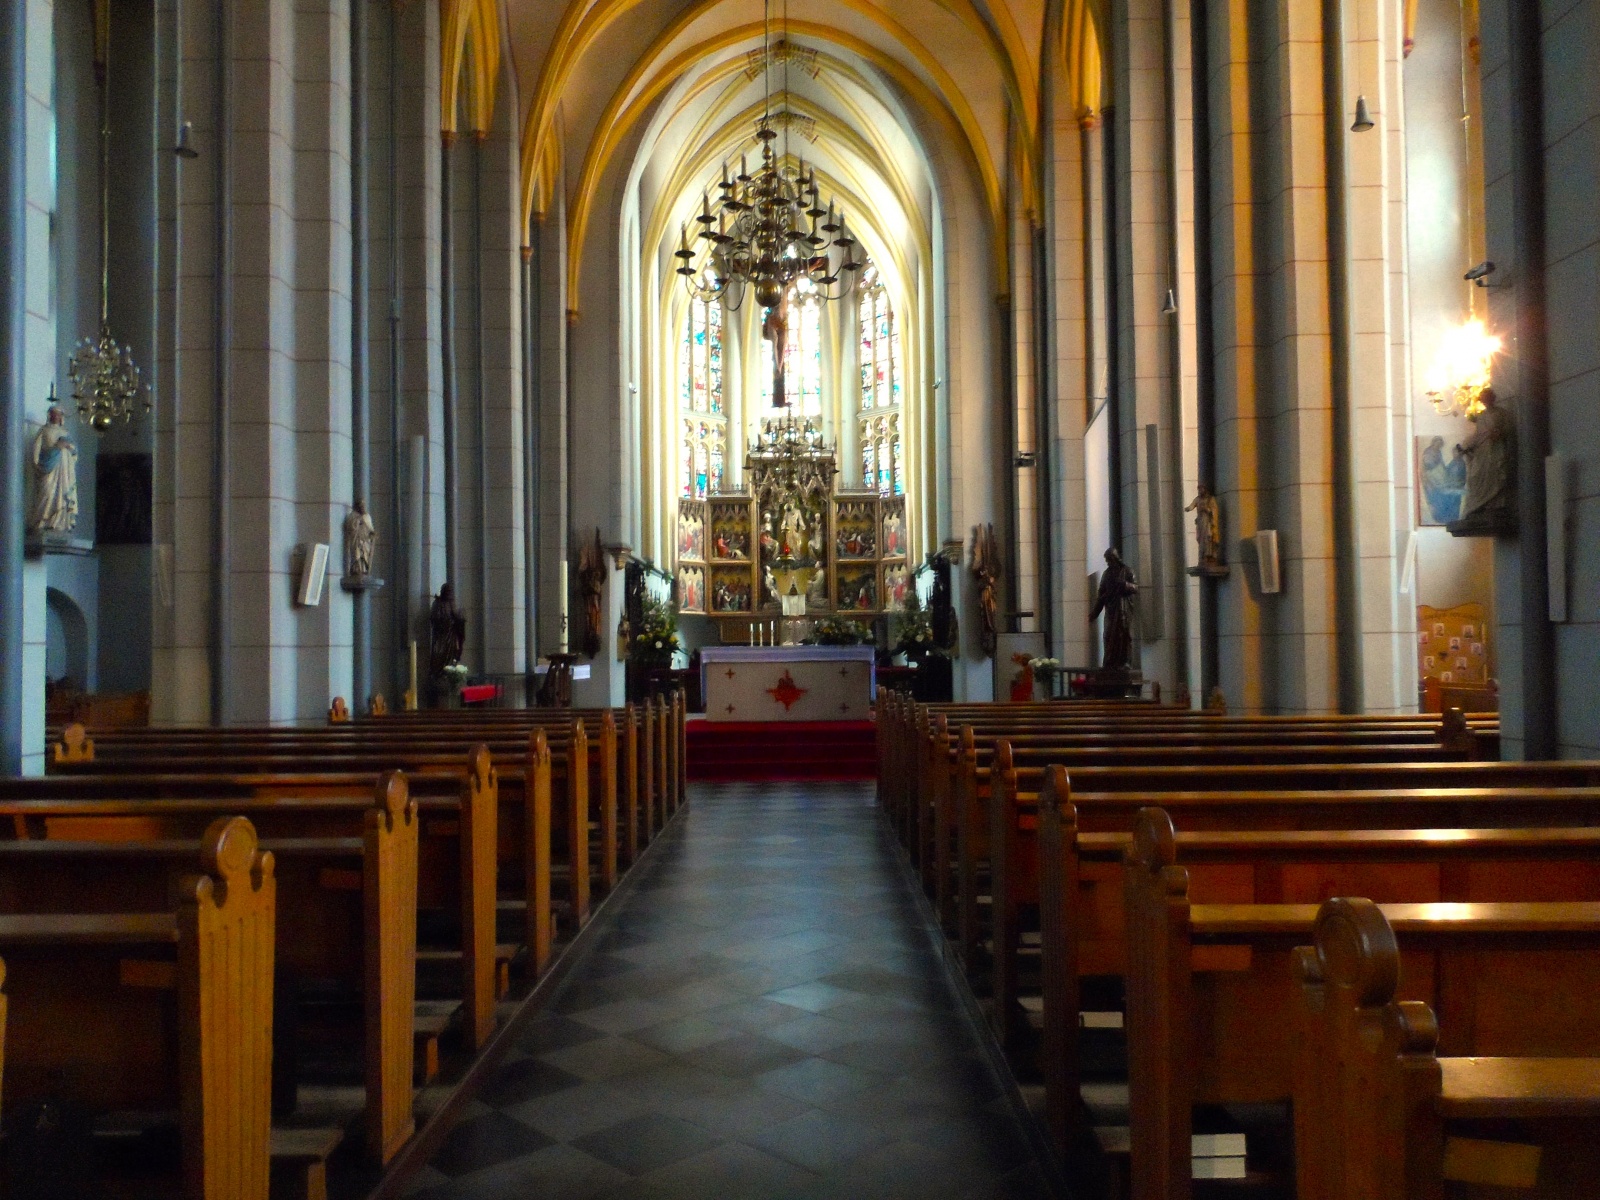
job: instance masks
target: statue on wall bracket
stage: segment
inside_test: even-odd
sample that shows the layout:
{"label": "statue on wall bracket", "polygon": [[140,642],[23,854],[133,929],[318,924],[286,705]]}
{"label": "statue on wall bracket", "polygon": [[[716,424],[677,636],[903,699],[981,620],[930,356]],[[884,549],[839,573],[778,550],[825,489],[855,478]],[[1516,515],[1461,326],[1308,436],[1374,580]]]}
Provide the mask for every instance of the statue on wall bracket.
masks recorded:
{"label": "statue on wall bracket", "polygon": [[1193,501],[1184,511],[1194,513],[1195,531],[1198,553],[1198,565],[1188,568],[1187,572],[1190,576],[1210,578],[1227,578],[1230,569],[1222,561],[1221,515],[1219,500],[1207,484],[1200,483]]}
{"label": "statue on wall bracket", "polygon": [[45,423],[39,427],[30,442],[27,455],[33,485],[29,499],[26,523],[27,532],[34,541],[69,536],[76,526],[79,509],[77,478],[78,449],[66,426],[66,413],[60,406],[52,403],[49,407]]}
{"label": "statue on wall bracket", "polygon": [[1499,406],[1494,390],[1487,387],[1480,396],[1482,410],[1472,417],[1473,432],[1455,448],[1466,460],[1466,486],[1459,519],[1447,524],[1448,531],[1456,537],[1514,535],[1517,531],[1516,496],[1516,428],[1511,412]]}
{"label": "statue on wall bracket", "polygon": [[580,645],[585,656],[592,659],[599,654],[602,643],[601,609],[603,591],[608,572],[600,531],[596,528],[592,542],[581,548],[578,572],[579,582],[584,602],[585,623]]}
{"label": "statue on wall bracket", "polygon": [[978,603],[983,624],[981,632],[981,644],[985,657],[993,658],[997,645],[996,606],[996,589],[1001,570],[1000,558],[992,523],[974,527],[971,555],[971,569],[979,584]]}
{"label": "statue on wall bracket", "polygon": [[364,499],[357,497],[344,521],[345,555],[345,572],[341,580],[341,587],[348,592],[375,590],[382,587],[383,581],[372,577],[371,573],[377,538],[375,529]]}

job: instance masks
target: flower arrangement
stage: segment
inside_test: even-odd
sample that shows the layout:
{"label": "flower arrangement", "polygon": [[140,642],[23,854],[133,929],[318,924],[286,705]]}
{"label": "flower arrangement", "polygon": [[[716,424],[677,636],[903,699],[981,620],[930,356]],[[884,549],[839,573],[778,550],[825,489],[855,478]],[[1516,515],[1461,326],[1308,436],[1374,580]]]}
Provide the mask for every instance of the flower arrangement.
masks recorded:
{"label": "flower arrangement", "polygon": [[1052,657],[1041,657],[1028,659],[1028,664],[1035,673],[1044,674],[1060,671],[1061,667],[1060,661]]}
{"label": "flower arrangement", "polygon": [[873,641],[873,634],[870,628],[862,622],[830,617],[819,619],[814,625],[811,639],[814,644],[826,646],[851,646],[867,644]]}
{"label": "flower arrangement", "polygon": [[445,665],[442,669],[442,673],[449,677],[453,683],[458,686],[462,684],[470,673],[468,666],[460,661],[456,661]]}
{"label": "flower arrangement", "polygon": [[676,616],[665,601],[650,599],[645,604],[643,618],[638,629],[633,631],[629,647],[630,658],[637,663],[652,667],[669,667],[679,646]]}
{"label": "flower arrangement", "polygon": [[906,605],[903,611],[896,616],[891,634],[894,653],[904,653],[909,658],[920,658],[932,653],[941,653],[935,643],[929,611],[923,606],[915,589],[908,589]]}

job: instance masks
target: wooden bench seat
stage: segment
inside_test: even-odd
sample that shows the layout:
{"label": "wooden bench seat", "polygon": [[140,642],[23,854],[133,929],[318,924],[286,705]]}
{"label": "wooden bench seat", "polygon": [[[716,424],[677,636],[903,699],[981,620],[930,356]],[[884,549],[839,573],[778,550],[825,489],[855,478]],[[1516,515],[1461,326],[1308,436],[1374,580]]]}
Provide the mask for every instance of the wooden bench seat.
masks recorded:
{"label": "wooden bench seat", "polygon": [[[1049,770],[1060,768],[1070,777],[1079,830],[1121,832],[1130,828],[1138,809],[1152,803],[1170,808],[1186,830],[1241,828],[1238,815],[1223,811],[1253,804],[1252,826],[1265,829],[1379,827],[1457,828],[1600,823],[1590,797],[1567,793],[1567,786],[1600,787],[1600,763],[1486,763],[1482,762],[1302,764],[1223,766],[1176,771],[1165,768],[1013,767],[1003,738],[997,765],[984,781],[968,766],[962,794],[978,794],[977,809],[961,826],[955,861],[958,946],[965,962],[973,962],[987,919],[995,949],[995,996],[1014,994],[1014,955],[1023,909],[1039,904],[1039,794]],[[995,1004],[997,1029],[1011,1037],[1012,1006]],[[993,904],[978,904],[980,873],[986,864]],[[1503,794],[1500,813],[1487,816],[1492,798]]]}
{"label": "wooden bench seat", "polygon": [[[1170,1200],[1191,1195],[1192,1108],[1197,1104],[1285,1103],[1291,1098],[1298,1041],[1290,958],[1315,928],[1318,906],[1288,904],[1193,904],[1188,894],[1189,874],[1175,862],[1175,845],[1159,822],[1141,822],[1125,870],[1128,945],[1127,1003],[1132,1193],[1135,1200]],[[1593,1055],[1600,1048],[1600,902],[1579,903],[1399,904],[1380,906],[1398,938],[1408,999],[1424,1000],[1439,1011],[1451,1054],[1528,1056]]]}
{"label": "wooden bench seat", "polygon": [[1380,908],[1367,899],[1335,899],[1318,911],[1313,944],[1296,949],[1292,966],[1299,994],[1293,1093],[1296,1193],[1300,1200],[1442,1200],[1445,1195],[1526,1195],[1575,1199],[1591,1195],[1600,1165],[1600,1057],[1437,1057],[1441,1026],[1426,1003],[1399,999],[1402,977],[1400,943]]}
{"label": "wooden bench seat", "polygon": [[[1392,799],[1386,808],[1370,794],[1323,797],[1349,824],[1391,822],[1402,827],[1305,830],[1256,828],[1275,813],[1271,797],[1245,796],[1230,815],[1227,796],[1215,796],[1207,806],[1209,830],[1173,832],[1175,860],[1190,870],[1190,895],[1198,900],[1319,902],[1330,895],[1368,893],[1386,901],[1600,900],[1600,789],[1571,796],[1571,817],[1597,820],[1592,827],[1504,828],[1409,828],[1404,823],[1418,815],[1404,796]],[[1045,1082],[1047,1122],[1060,1145],[1073,1138],[1079,1084],[1080,977],[1125,974],[1128,961],[1121,862],[1133,848],[1132,833],[1081,833],[1072,804],[1058,804],[1047,790],[1040,830],[1042,1040],[1039,1065]],[[1516,819],[1528,809],[1514,795],[1489,793],[1457,798],[1457,812],[1476,803],[1482,820]],[[1219,827],[1231,818],[1234,830]]]}
{"label": "wooden bench seat", "polygon": [[[265,838],[362,837],[377,775],[357,774],[278,777],[180,775],[161,780],[158,794],[176,792],[183,798],[146,798],[137,791],[136,777],[74,777],[0,781],[0,796],[45,796],[49,799],[0,799],[0,837],[101,841],[193,838],[210,818],[223,810],[247,815]],[[495,964],[497,776],[486,752],[475,754],[465,769],[450,775],[406,776],[420,819],[416,905],[455,913],[459,926],[459,997],[464,1004],[463,1027],[468,1046],[481,1046],[494,1030],[496,994]],[[75,799],[74,784],[88,796]],[[195,796],[195,791],[213,791],[209,797]]]}
{"label": "wooden bench seat", "polygon": [[[264,839],[260,846],[274,856],[278,901],[275,959],[280,976],[335,982],[360,1001],[363,1078],[366,1094],[364,1129],[367,1153],[379,1162],[387,1162],[413,1131],[412,1098],[418,820],[402,774],[394,773],[380,782],[361,837]],[[0,841],[0,913],[37,912],[154,911],[166,905],[174,882],[199,859],[199,843],[169,838],[161,841],[81,842],[55,840]],[[273,1072],[295,1084],[295,1062],[279,1049]]]}
{"label": "wooden bench seat", "polygon": [[[104,774],[136,777],[193,774],[299,776],[305,789],[315,786],[307,776],[340,776],[402,768],[416,780],[432,775],[459,773],[468,754],[479,745],[490,751],[497,772],[497,793],[508,810],[502,823],[506,834],[503,861],[530,880],[543,872],[529,857],[561,848],[569,867],[567,899],[576,924],[586,923],[591,907],[590,821],[598,821],[600,835],[598,865],[603,886],[614,886],[617,867],[617,730],[608,711],[600,726],[598,742],[592,745],[582,719],[556,730],[511,731],[488,742],[472,736],[476,728],[468,726],[453,736],[420,741],[403,733],[367,738],[347,733],[349,726],[300,731],[295,737],[284,737],[282,731],[224,730],[183,732],[190,740],[173,744],[98,746],[91,757],[52,766],[54,774]],[[549,959],[538,925],[532,927],[527,938],[537,970]],[[548,775],[549,801],[541,790]],[[547,920],[550,910],[540,902],[541,915]]]}
{"label": "wooden bench seat", "polygon": [[275,889],[273,858],[260,851],[248,820],[217,820],[207,829],[197,874],[185,878],[175,911],[122,914],[13,914],[0,916],[0,952],[6,962],[8,1032],[0,1104],[8,1117],[35,1102],[55,1098],[98,1112],[121,1110],[177,1112],[182,1164],[174,1190],[190,1200],[266,1200],[269,1184],[270,1087]]}

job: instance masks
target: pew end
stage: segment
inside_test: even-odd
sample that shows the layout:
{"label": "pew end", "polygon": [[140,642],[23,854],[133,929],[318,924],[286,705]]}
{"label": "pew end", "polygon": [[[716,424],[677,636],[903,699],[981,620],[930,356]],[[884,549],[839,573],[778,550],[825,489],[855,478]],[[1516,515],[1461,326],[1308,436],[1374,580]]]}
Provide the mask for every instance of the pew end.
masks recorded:
{"label": "pew end", "polygon": [[63,730],[61,740],[53,746],[53,762],[57,765],[65,765],[91,763],[95,761],[95,748],[93,739],[88,736],[85,727],[80,723],[73,722]]}
{"label": "pew end", "polygon": [[1366,899],[1332,899],[1318,911],[1313,945],[1297,948],[1291,965],[1300,996],[1294,1098],[1297,1194],[1303,1200],[1433,1200],[1504,1195],[1504,1187],[1555,1200],[1591,1195],[1600,1154],[1600,1058],[1438,1057],[1440,1025],[1427,1003],[1398,1000],[1401,958],[1393,929],[1378,906]]}

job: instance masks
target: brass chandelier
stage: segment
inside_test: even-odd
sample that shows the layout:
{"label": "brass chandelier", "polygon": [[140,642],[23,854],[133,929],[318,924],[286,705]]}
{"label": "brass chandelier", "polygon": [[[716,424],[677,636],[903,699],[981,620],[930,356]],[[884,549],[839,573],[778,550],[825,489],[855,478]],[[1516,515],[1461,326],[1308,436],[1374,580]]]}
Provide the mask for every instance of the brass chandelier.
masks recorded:
{"label": "brass chandelier", "polygon": [[[852,289],[864,263],[855,257],[856,244],[843,211],[830,199],[824,209],[814,167],[797,156],[778,155],[772,108],[771,57],[779,49],[770,42],[770,4],[768,0],[764,36],[766,107],[756,124],[755,137],[760,144],[760,161],[753,175],[743,153],[735,175],[724,161],[714,200],[709,189],[703,193],[701,210],[692,222],[700,227],[691,240],[687,223],[681,227],[677,270],[694,300],[725,302],[730,309],[740,308],[746,288],[753,288],[756,301],[764,310],[776,309],[794,283],[807,278],[821,300],[844,298]],[[790,52],[784,54],[785,96]]]}
{"label": "brass chandelier", "polygon": [[117,341],[109,327],[109,170],[110,135],[109,60],[110,49],[108,0],[98,0],[96,7],[96,74],[100,92],[100,320],[98,337],[84,337],[75,346],[69,362],[68,374],[79,413],[97,433],[104,433],[118,421],[131,421],[141,400],[144,412],[150,409],[148,391],[141,386],[139,369],[128,346]]}

